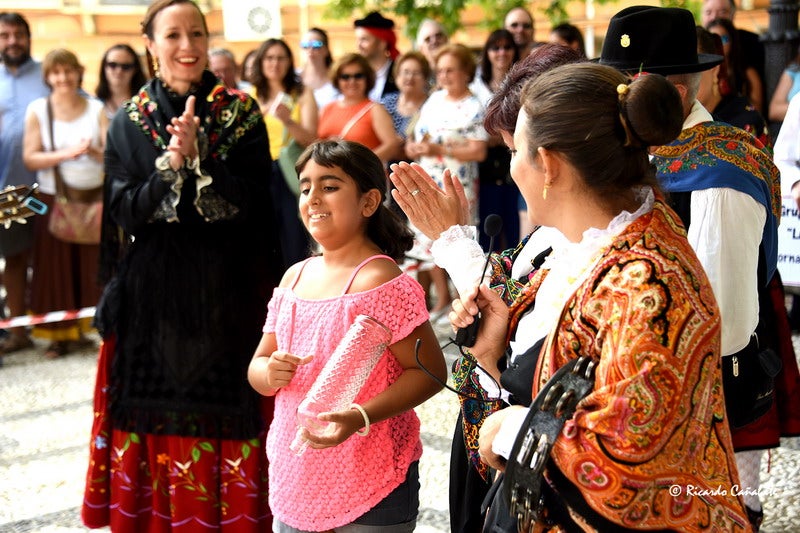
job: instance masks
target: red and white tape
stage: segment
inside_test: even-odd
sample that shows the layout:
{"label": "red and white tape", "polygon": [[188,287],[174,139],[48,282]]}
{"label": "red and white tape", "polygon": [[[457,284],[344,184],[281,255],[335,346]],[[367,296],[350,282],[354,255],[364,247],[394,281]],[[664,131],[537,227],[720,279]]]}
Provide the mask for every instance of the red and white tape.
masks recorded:
{"label": "red and white tape", "polygon": [[38,315],[31,315],[19,316],[0,320],[0,328],[7,328],[28,326],[72,320],[94,316],[96,307],[86,307],[78,310],[56,311]]}

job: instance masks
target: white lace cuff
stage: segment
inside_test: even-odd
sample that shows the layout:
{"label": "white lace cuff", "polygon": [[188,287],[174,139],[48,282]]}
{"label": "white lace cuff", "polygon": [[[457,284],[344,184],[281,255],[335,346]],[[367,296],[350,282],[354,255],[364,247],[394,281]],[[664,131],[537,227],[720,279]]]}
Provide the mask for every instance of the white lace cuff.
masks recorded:
{"label": "white lace cuff", "polygon": [[523,409],[514,409],[503,421],[492,443],[492,451],[497,454],[507,459],[509,458],[518,434],[522,427],[525,419],[528,413],[528,408]]}
{"label": "white lace cuff", "polygon": [[485,256],[477,240],[477,229],[473,226],[466,226],[454,225],[440,234],[431,247],[431,251],[435,264],[446,270],[460,296],[467,293],[480,283],[482,271],[485,260]]}

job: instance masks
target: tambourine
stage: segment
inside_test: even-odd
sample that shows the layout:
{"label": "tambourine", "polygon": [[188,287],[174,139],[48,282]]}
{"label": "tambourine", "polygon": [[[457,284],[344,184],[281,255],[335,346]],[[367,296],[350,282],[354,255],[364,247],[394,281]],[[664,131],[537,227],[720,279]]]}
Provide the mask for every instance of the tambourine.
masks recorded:
{"label": "tambourine", "polygon": [[529,531],[540,516],[543,507],[542,488],[544,469],[551,450],[565,422],[572,418],[578,403],[594,389],[594,374],[596,363],[588,357],[579,357],[568,362],[556,371],[533,401],[523,424],[519,432],[506,466],[503,488],[505,500],[512,515],[517,518],[519,531]]}

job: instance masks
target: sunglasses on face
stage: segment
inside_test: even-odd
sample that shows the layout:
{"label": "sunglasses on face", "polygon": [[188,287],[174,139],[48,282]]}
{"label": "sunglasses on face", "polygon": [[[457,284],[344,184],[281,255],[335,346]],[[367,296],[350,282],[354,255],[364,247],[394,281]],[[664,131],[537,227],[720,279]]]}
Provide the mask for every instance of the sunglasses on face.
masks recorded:
{"label": "sunglasses on face", "polygon": [[121,63],[110,61],[106,63],[107,67],[113,70],[118,69],[125,71],[129,71],[133,69],[135,65],[134,63]]}
{"label": "sunglasses on face", "polygon": [[325,46],[323,42],[319,40],[310,40],[306,41],[301,41],[300,45],[301,49],[319,49]]}
{"label": "sunglasses on face", "polygon": [[356,80],[362,80],[366,78],[366,74],[362,72],[358,72],[360,73],[348,74],[341,74],[339,75],[339,79],[343,81]]}
{"label": "sunglasses on face", "polygon": [[428,36],[423,39],[424,43],[429,44],[433,42],[437,42],[445,39],[445,35],[441,31],[436,33]]}
{"label": "sunglasses on face", "polygon": [[516,29],[522,27],[520,28],[527,29],[532,29],[532,24],[530,23],[514,22],[509,25],[512,28]]}
{"label": "sunglasses on face", "polygon": [[493,45],[488,48],[491,51],[498,51],[502,50],[506,51],[510,51],[514,50],[512,45],[505,44],[507,45]]}

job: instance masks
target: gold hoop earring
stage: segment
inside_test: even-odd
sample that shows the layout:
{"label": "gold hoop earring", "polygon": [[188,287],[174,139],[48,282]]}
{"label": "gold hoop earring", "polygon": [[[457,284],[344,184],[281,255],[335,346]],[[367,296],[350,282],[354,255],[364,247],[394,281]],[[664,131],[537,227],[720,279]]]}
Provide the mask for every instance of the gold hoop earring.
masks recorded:
{"label": "gold hoop earring", "polygon": [[160,77],[159,62],[157,58],[156,57],[152,57],[152,62],[151,60],[153,72],[154,77],[158,78]]}

